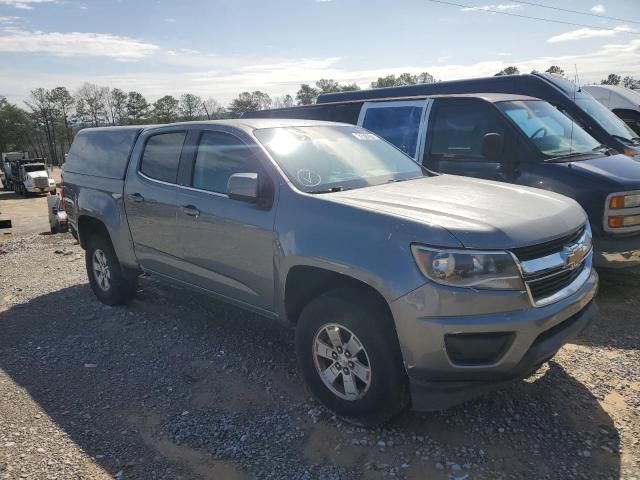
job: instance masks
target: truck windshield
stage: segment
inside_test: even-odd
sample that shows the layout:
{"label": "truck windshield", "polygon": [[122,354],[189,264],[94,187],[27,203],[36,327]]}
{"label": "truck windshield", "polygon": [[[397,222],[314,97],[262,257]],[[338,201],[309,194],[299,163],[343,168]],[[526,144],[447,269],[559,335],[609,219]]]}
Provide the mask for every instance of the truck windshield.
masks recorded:
{"label": "truck windshield", "polygon": [[531,101],[512,101],[500,102],[496,104],[519,128],[534,144],[543,155],[548,158],[555,158],[579,154],[594,154],[601,145],[573,121],[547,102],[543,101],[529,100]]}
{"label": "truck windshield", "polygon": [[282,127],[262,129],[254,131],[256,138],[260,141],[296,187],[307,193],[323,193],[371,186],[391,182],[411,179],[428,175],[427,171],[397,148],[374,134],[358,127],[321,125],[316,126]]}
{"label": "truck windshield", "polygon": [[629,143],[634,143],[634,138],[638,136],[618,117],[606,107],[589,95],[581,95],[580,98],[576,98],[576,104],[589,115],[604,129],[611,135]]}
{"label": "truck windshield", "polygon": [[39,171],[43,171],[45,170],[45,166],[43,165],[25,165],[24,168],[25,172],[32,172]]}

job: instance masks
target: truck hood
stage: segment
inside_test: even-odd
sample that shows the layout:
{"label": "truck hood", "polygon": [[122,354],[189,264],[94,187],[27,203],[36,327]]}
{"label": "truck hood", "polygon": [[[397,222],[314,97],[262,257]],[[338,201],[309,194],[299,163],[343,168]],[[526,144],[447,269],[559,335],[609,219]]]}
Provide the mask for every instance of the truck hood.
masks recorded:
{"label": "truck hood", "polygon": [[620,154],[608,156],[561,164],[576,171],[597,176],[601,179],[605,178],[613,184],[617,185],[624,191],[629,190],[640,189],[640,157],[631,157]]}
{"label": "truck hood", "polygon": [[46,171],[35,171],[31,172],[26,172],[26,175],[27,177],[32,179],[44,177],[44,178],[48,178],[48,175]]}
{"label": "truck hood", "polygon": [[580,206],[573,200],[558,194],[538,189],[451,175],[440,175],[431,177],[327,194],[329,200],[372,211],[382,212],[429,225],[435,225],[444,228],[457,238],[466,248],[481,249],[504,249],[540,243],[560,237],[580,227],[588,219]]}

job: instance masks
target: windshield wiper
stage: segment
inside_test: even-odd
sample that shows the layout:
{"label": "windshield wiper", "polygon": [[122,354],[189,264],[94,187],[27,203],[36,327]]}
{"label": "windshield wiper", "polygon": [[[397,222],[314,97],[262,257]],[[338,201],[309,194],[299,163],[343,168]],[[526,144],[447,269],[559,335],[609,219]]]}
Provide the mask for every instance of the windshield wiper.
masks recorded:
{"label": "windshield wiper", "polygon": [[613,154],[612,153],[611,149],[607,146],[603,144],[601,144],[592,149],[592,151],[596,152],[600,152],[604,153],[608,156],[610,156]]}
{"label": "windshield wiper", "polygon": [[640,144],[640,137],[635,137],[627,138],[619,135],[613,134],[611,134],[611,136],[619,140],[632,145],[636,145]]}
{"label": "windshield wiper", "polygon": [[571,158],[578,156],[593,155],[593,153],[589,152],[571,152],[571,153],[555,157],[545,159],[544,162],[547,163],[553,163],[572,162]]}
{"label": "windshield wiper", "polygon": [[313,190],[306,193],[314,194],[317,194],[332,193],[344,191],[352,189],[354,187],[337,186],[325,189]]}

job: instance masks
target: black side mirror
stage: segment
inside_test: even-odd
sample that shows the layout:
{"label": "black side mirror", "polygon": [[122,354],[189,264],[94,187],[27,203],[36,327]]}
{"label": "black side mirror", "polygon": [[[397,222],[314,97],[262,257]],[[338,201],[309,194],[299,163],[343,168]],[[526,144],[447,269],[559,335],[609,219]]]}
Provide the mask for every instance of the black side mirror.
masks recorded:
{"label": "black side mirror", "polygon": [[230,176],[227,186],[227,194],[231,199],[253,203],[257,201],[259,195],[258,180],[258,173],[237,173]]}
{"label": "black side mirror", "polygon": [[485,159],[491,161],[498,161],[503,151],[504,144],[504,140],[502,135],[497,133],[487,133],[484,137],[482,142],[481,151],[482,154]]}

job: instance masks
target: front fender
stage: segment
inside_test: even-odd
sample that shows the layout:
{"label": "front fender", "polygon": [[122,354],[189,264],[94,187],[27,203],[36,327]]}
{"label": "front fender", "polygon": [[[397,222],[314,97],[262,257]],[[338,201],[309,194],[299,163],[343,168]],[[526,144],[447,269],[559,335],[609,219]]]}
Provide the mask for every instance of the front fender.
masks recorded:
{"label": "front fender", "polygon": [[411,251],[411,244],[415,242],[431,244],[459,246],[459,241],[443,228],[412,221],[405,218],[370,210],[350,206],[319,197],[299,194],[283,187],[276,220],[275,268],[276,272],[276,300],[283,298],[287,277],[292,268],[298,266],[311,266],[348,276],[372,287],[389,303],[428,282],[415,264]]}

